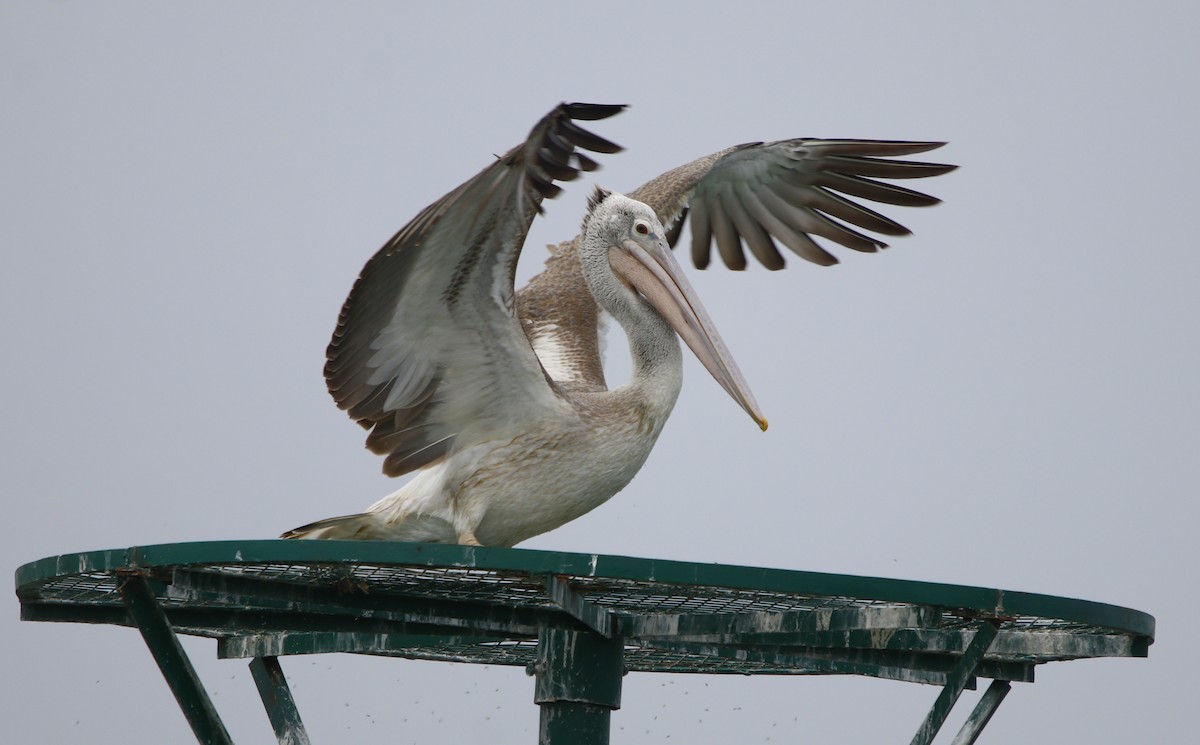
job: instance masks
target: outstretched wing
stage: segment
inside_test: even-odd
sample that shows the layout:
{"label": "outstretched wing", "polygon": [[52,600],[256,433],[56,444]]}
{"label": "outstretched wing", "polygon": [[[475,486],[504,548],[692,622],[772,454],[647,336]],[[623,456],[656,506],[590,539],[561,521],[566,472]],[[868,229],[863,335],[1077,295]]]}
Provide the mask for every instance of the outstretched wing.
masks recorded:
{"label": "outstretched wing", "polygon": [[344,304],[328,350],[324,374],[336,403],[369,431],[368,448],[386,456],[384,472],[395,477],[445,457],[457,440],[474,442],[526,430],[522,425],[562,406],[517,320],[514,297],[514,271],[526,234],[543,198],[555,196],[560,190],[554,180],[570,180],[597,165],[575,148],[606,153],[618,152],[620,147],[579,127],[571,120],[598,120],[617,114],[624,106],[563,103],[536,124],[525,142],[421,212],[368,261]]}
{"label": "outstretched wing", "polygon": [[[957,166],[898,160],[888,157],[931,151],[944,143],[931,142],[797,139],[770,143],[752,143],[723,150],[664,173],[627,195],[651,206],[668,229],[668,239],[674,247],[686,219],[691,219],[693,261],[699,269],[709,265],[713,238],[725,263],[734,270],[746,267],[742,241],[768,269],[782,269],[785,263],[774,242],[775,238],[806,259],[824,266],[838,261],[814,240],[813,235],[861,251],[875,251],[887,245],[858,231],[855,227],[886,235],[908,235],[905,227],[849,198],[853,197],[909,207],[937,204],[937,198],[875,179],[907,179],[933,176],[952,171]],[[519,314],[527,334],[547,373],[565,389],[605,390],[605,381],[599,353],[599,310],[582,277],[577,238],[554,247],[545,269],[518,292]]]}
{"label": "outstretched wing", "polygon": [[855,198],[902,206],[928,206],[940,202],[934,197],[877,179],[909,179],[941,175],[957,166],[892,159],[936,149],[945,143],[900,141],[797,139],[767,143],[752,143],[723,150],[663,174],[627,195],[651,206],[668,229],[672,246],[676,243],[685,219],[690,219],[693,263],[700,269],[709,266],[713,239],[726,266],[739,271],[746,266],[743,242],[764,266],[775,271],[786,264],[776,245],[776,239],[805,259],[821,265],[837,264],[837,259],[814,240],[815,236],[858,251],[874,252],[888,245],[855,229],[859,228],[887,236],[908,235],[909,231],[897,222],[851,199]]}

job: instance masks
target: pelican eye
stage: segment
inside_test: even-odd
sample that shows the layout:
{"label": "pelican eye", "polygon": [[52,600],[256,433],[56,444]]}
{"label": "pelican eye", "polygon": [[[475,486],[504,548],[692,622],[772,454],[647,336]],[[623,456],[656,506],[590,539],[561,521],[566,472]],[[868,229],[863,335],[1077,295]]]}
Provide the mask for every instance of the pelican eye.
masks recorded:
{"label": "pelican eye", "polygon": [[650,228],[647,222],[641,221],[636,221],[634,228],[637,233],[641,235],[648,235],[650,232]]}

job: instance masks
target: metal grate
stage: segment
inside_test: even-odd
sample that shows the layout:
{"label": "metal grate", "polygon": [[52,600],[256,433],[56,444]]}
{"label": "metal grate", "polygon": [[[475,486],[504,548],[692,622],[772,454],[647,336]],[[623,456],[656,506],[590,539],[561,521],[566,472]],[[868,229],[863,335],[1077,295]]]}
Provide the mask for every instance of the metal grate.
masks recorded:
{"label": "metal grate", "polygon": [[[996,668],[996,675],[1032,675],[1022,665],[1093,656],[1145,656],[1154,620],[1135,611],[1081,601],[957,586],[571,554],[423,545],[272,541],[247,543],[181,544],[56,557],[20,568],[17,587],[27,619],[127,623],[120,586],[122,572],[146,575],[178,633],[246,642],[233,656],[241,656],[261,645],[284,645],[298,653],[340,651],[500,665],[527,665],[534,661],[537,629],[549,624],[574,624],[608,618],[652,623],[621,627],[626,636],[625,666],[632,671],[800,674],[839,672],[876,675],[904,665],[914,666],[911,679],[924,682],[962,651],[984,618],[1001,630],[986,660],[1019,668]],[[546,589],[550,577],[558,578],[578,607],[558,606]],[[627,629],[658,629],[672,617],[688,620],[679,633],[649,633],[643,638]],[[920,618],[913,628],[868,628],[873,618]],[[838,614],[844,624],[830,631],[815,621]],[[888,616],[895,608],[913,613]]]}

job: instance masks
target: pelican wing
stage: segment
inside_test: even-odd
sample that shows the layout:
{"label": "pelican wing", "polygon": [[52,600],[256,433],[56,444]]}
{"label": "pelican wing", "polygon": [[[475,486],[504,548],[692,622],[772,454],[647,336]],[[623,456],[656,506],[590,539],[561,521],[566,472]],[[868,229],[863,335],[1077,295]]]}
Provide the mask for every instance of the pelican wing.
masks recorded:
{"label": "pelican wing", "polygon": [[551,253],[544,270],[529,281],[517,294],[518,315],[531,345],[548,375],[564,390],[595,392],[607,390],[600,353],[600,326],[601,310],[585,281],[578,251],[578,239],[548,247]]}
{"label": "pelican wing", "polygon": [[514,271],[526,234],[543,198],[559,193],[555,180],[571,180],[597,164],[575,148],[611,153],[621,148],[579,127],[572,120],[599,120],[618,113],[623,106],[561,104],[534,127],[527,140],[419,214],[369,259],[345,302],[327,352],[325,375],[333,399],[368,431],[367,447],[386,456],[384,472],[394,477],[434,462],[448,454],[458,438],[473,442],[528,430],[528,423],[562,406],[515,316]]}
{"label": "pelican wing", "polygon": [[802,258],[823,265],[835,264],[838,260],[814,240],[814,236],[859,251],[874,252],[888,245],[858,229],[889,236],[910,234],[902,225],[857,202],[854,198],[905,206],[928,206],[940,202],[934,197],[877,179],[908,179],[935,176],[954,170],[957,166],[894,159],[898,156],[927,152],[945,144],[938,142],[806,139],[753,143],[725,149],[660,175],[628,195],[653,207],[668,230],[672,246],[677,241],[685,219],[690,219],[693,263],[701,270],[709,265],[713,241],[727,267],[740,271],[747,265],[743,243],[761,264],[772,270],[783,268],[785,262],[774,241],[778,240]]}

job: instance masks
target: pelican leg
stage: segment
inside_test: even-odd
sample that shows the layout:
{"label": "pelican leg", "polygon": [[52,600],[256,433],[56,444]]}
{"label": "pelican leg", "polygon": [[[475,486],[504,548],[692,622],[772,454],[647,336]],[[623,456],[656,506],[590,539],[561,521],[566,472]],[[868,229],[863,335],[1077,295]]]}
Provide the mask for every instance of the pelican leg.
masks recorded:
{"label": "pelican leg", "polygon": [[462,545],[477,546],[482,546],[482,545],[475,536],[472,530],[467,530],[458,533],[457,540],[458,544]]}

